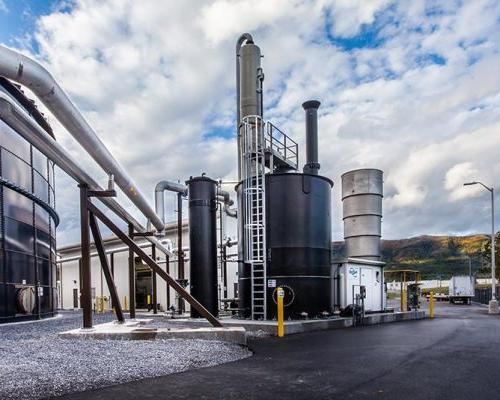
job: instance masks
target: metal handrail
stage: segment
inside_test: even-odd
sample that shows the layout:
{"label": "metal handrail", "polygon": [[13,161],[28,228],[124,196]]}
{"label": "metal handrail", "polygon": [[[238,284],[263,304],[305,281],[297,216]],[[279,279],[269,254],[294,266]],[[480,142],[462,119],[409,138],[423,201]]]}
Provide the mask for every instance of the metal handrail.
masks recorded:
{"label": "metal handrail", "polygon": [[284,160],[294,164],[296,168],[298,165],[298,144],[281,130],[271,123],[267,122],[266,136],[265,139],[266,144],[266,148],[281,155]]}

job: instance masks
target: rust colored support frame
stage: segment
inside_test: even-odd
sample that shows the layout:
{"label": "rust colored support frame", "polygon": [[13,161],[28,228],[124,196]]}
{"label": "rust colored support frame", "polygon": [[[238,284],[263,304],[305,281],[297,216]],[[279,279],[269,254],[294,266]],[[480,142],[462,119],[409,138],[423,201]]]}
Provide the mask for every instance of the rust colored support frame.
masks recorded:
{"label": "rust colored support frame", "polygon": [[94,240],[94,241],[105,277],[111,297],[113,306],[115,310],[116,316],[119,322],[122,323],[125,321],[121,305],[115,284],[109,266],[105,252],[103,244],[102,237],[98,224],[93,213],[89,212],[89,218],[90,226]]}
{"label": "rust colored support frame", "polygon": [[[166,286],[166,294],[167,298],[166,305],[168,311],[170,307],[170,291],[168,283]],[[166,255],[165,269],[167,274],[170,274],[170,270],[169,268],[170,264],[170,260],[169,255]]]}
{"label": "rust colored support frame", "polygon": [[[166,287],[167,305],[167,309],[169,309],[170,305],[170,287],[167,283]],[[167,254],[165,268],[166,273],[170,275],[170,268],[169,257]]]}
{"label": "rust colored support frame", "polygon": [[[152,288],[153,314],[157,314],[158,310],[157,303],[157,276],[155,271],[152,271]],[[151,257],[156,263],[156,246],[152,243],[151,250]],[[168,300],[167,303],[168,305]]]}
{"label": "rust colored support frame", "polygon": [[81,282],[81,306],[83,310],[83,329],[91,329],[93,325],[92,310],[91,285],[91,271],[90,248],[89,221],[89,212],[88,208],[90,204],[88,197],[88,186],[85,184],[80,184],[80,213],[81,235],[81,269],[82,273]]}
{"label": "rust colored support frame", "polygon": [[163,279],[182,297],[197,311],[215,327],[222,327],[222,324],[201,304],[174,279],[168,274],[150,257],[131,239],[123,232],[100,210],[92,204],[88,202],[89,211],[91,212],[102,222],[136,254],[154,271]]}
{"label": "rust colored support frame", "polygon": [[[178,199],[177,209],[178,213],[177,217],[178,249],[177,255],[178,273],[178,280],[184,279],[184,253],[182,249],[182,202],[183,198],[182,193],[177,193],[177,201]],[[178,313],[182,315],[184,311],[184,303],[182,297],[179,296],[178,303]],[[167,271],[168,269],[168,263],[167,265]]]}
{"label": "rust colored support frame", "polygon": [[[135,292],[136,288],[135,281],[136,277],[135,276],[135,265],[134,252],[131,246],[129,246],[129,307],[129,311],[130,319],[136,319],[136,299]],[[133,243],[134,232],[134,228],[132,224],[128,224],[128,232],[129,238]],[[99,216],[97,213],[99,219],[104,222]]]}

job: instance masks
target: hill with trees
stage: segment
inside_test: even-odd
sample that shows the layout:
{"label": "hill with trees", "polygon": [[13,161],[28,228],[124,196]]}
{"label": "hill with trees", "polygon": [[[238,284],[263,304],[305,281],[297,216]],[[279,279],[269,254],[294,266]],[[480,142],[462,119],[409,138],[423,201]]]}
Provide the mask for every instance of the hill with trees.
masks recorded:
{"label": "hill with trees", "polygon": [[[396,240],[382,240],[382,259],[386,264],[386,269],[413,269],[421,271],[423,279],[447,279],[455,274],[469,274],[469,258],[472,272],[479,277],[489,277],[491,273],[490,264],[490,236],[480,234],[467,236],[432,236],[428,235]],[[345,253],[343,242],[333,242],[334,258],[342,258]],[[500,271],[500,231],[496,240],[496,263],[497,275]]]}

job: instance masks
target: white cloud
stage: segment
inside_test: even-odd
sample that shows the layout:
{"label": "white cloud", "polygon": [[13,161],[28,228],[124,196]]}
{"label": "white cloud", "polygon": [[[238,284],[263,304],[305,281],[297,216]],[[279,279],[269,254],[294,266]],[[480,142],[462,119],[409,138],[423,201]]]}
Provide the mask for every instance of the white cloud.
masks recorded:
{"label": "white cloud", "polygon": [[455,165],[446,172],[445,181],[445,188],[450,191],[450,200],[460,200],[469,197],[480,192],[479,187],[474,187],[475,190],[471,190],[470,188],[464,187],[463,183],[474,181],[476,176],[478,175],[478,171],[472,162],[464,162]]}
{"label": "white cloud", "polygon": [[[500,187],[500,162],[494,150],[500,148],[500,79],[497,72],[500,61],[500,28],[495,16],[500,12],[499,2],[482,0],[457,5],[453,2],[330,1],[226,1],[180,2],[79,0],[70,12],[56,12],[40,18],[34,36],[40,48],[39,56],[67,90],[117,158],[153,200],[153,187],[161,179],[185,179],[205,171],[209,176],[234,179],[236,174],[236,149],[234,140],[203,135],[217,129],[234,130],[234,45],[239,34],[249,30],[264,54],[266,118],[272,119],[303,146],[303,100],[320,98],[320,170],[336,182],[333,197],[334,238],[341,238],[340,174],[352,168],[377,167],[385,171],[384,236],[397,237],[426,233],[466,232],[487,229],[488,221],[479,221],[471,211],[482,207],[484,199],[467,194],[462,197],[451,187],[470,172]],[[58,206],[64,220],[59,235],[61,244],[76,239],[76,194],[61,177]],[[58,139],[92,171],[99,171],[69,136],[57,129]],[[382,41],[375,47],[359,45],[357,36],[375,23]],[[358,44],[349,50],[331,43],[325,33],[329,34]],[[445,60],[444,66],[434,63],[432,57]]]}
{"label": "white cloud", "polygon": [[0,12],[7,13],[9,12],[9,10],[4,0],[0,0]]}

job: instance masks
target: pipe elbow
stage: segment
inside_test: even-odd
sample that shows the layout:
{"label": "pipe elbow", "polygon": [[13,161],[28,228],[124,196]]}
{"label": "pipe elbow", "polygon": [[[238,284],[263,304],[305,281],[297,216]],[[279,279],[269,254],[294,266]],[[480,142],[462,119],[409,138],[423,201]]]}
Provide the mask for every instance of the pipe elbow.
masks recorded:
{"label": "pipe elbow", "polygon": [[245,41],[248,43],[254,43],[252,35],[249,33],[243,33],[238,39],[236,45],[236,53],[239,54],[239,50]]}
{"label": "pipe elbow", "polygon": [[181,183],[165,180],[157,183],[155,190],[156,193],[162,192],[166,190],[181,193],[184,195],[187,194],[187,187]]}
{"label": "pipe elbow", "polygon": [[58,87],[56,81],[46,68],[36,61],[24,55],[0,45],[0,74],[27,87],[40,97],[44,97],[53,94]]}
{"label": "pipe elbow", "polygon": [[217,190],[217,196],[221,197],[224,203],[224,204],[228,204],[231,205],[234,203],[230,198],[230,194],[226,191],[219,188]]}
{"label": "pipe elbow", "polygon": [[237,218],[237,209],[231,209],[227,203],[224,207],[224,211],[226,214],[227,215],[232,218]]}

